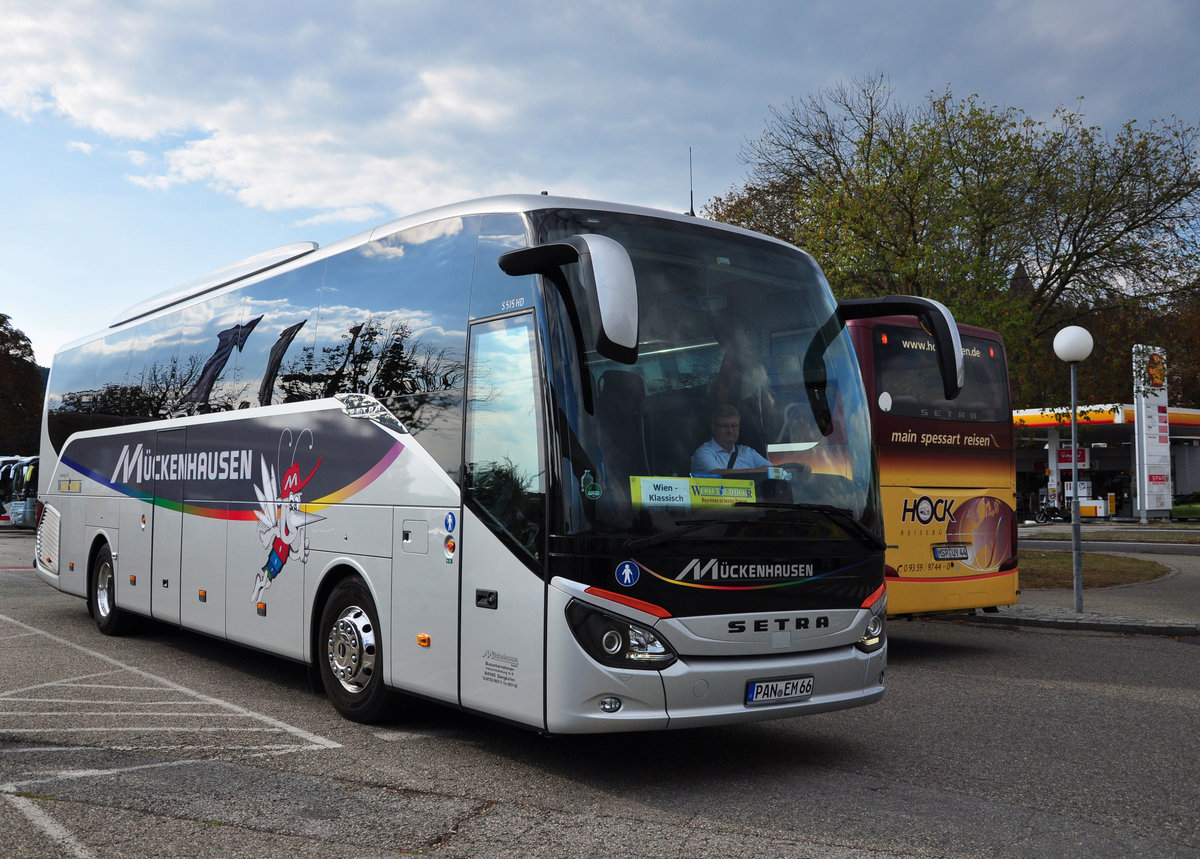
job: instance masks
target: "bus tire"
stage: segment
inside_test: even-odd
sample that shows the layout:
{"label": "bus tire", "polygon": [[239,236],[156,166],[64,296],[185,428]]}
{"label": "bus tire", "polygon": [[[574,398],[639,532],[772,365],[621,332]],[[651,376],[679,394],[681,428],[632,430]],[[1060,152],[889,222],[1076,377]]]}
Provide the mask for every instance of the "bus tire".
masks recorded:
{"label": "bus tire", "polygon": [[383,645],[376,608],[364,582],[355,576],[337,583],[324,605],[318,630],[318,648],[315,656],[326,693],[337,711],[354,722],[369,723],[380,720],[392,706],[392,694],[384,686],[383,663]]}
{"label": "bus tire", "polygon": [[111,550],[108,544],[104,542],[97,552],[93,563],[89,591],[89,610],[100,632],[109,636],[117,636],[126,632],[129,626],[129,616],[118,608],[116,594],[117,578],[115,572]]}

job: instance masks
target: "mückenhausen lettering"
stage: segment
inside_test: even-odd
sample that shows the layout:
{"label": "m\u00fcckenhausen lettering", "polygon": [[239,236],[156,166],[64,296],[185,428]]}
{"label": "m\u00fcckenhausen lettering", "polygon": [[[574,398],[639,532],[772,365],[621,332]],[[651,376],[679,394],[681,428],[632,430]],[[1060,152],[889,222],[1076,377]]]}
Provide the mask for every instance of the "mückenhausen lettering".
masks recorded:
{"label": "m\u00fcckenhausen lettering", "polygon": [[723,562],[718,559],[692,559],[676,577],[676,581],[690,577],[697,582],[707,578],[715,581],[722,580],[805,578],[815,575],[814,565],[809,563],[745,563]]}
{"label": "m\u00fcckenhausen lettering", "polygon": [[252,480],[252,449],[233,449],[164,454],[149,453],[140,442],[131,450],[128,444],[124,445],[114,468],[110,482],[124,484],[144,484],[156,481],[201,480]]}

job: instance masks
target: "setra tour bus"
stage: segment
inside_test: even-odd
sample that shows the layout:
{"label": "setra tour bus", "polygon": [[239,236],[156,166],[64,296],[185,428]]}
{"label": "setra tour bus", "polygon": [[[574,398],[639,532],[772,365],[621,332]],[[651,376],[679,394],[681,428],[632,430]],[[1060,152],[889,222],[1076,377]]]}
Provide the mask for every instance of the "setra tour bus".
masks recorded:
{"label": "setra tour bus", "polygon": [[[786,243],[690,216],[541,195],[490,198],[408,217],[321,249],[307,242],[262,254],[128,308],[106,329],[63,348],[54,359],[45,407],[36,570],[53,587],[84,598],[101,632],[111,635],[146,617],[308,664],[314,685],[350,720],[378,721],[401,692],[550,733],[667,729],[784,717],[867,704],[883,695],[886,658],[884,556],[869,409],[845,320],[880,313],[920,313],[953,357],[958,334],[945,307],[916,298],[837,303],[813,258]],[[692,473],[689,457],[710,435],[710,416],[720,403],[734,403],[745,420],[741,442],[761,446],[771,466],[732,474]],[[942,368],[956,386],[962,370],[951,361]]]}
{"label": "setra tour bus", "polygon": [[867,388],[879,466],[887,551],[888,612],[891,616],[984,609],[1014,604],[1018,597],[1018,573],[1015,454],[1008,371],[1002,338],[995,331],[959,325],[965,378],[960,395],[952,399],[944,388],[936,359],[936,342],[910,317],[851,320],[848,324]]}

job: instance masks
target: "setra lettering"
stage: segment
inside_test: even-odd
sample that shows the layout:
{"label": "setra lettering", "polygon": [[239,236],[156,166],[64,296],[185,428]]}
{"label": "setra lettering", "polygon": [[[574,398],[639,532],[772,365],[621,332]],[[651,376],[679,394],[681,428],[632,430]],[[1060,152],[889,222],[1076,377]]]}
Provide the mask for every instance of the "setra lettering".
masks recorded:
{"label": "setra lettering", "polygon": [[783,617],[775,618],[756,618],[752,620],[732,620],[727,622],[727,633],[733,635],[744,634],[749,631],[759,633],[790,631],[804,631],[812,629],[830,628],[830,620],[828,616],[819,615],[814,617],[804,616]]}

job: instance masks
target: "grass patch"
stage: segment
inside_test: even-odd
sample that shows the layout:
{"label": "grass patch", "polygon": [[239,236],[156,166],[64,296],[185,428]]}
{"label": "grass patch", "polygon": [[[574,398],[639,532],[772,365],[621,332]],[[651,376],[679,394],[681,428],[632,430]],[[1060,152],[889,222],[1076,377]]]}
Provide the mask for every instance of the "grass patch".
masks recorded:
{"label": "grass patch", "polygon": [[[1113,555],[1087,552],[1082,555],[1082,580],[1084,589],[1110,587],[1154,580],[1170,572],[1168,568],[1158,563],[1122,555]],[[1070,589],[1074,588],[1073,573],[1073,554],[1068,551],[1042,551],[1020,550],[1019,584],[1022,589]]]}

